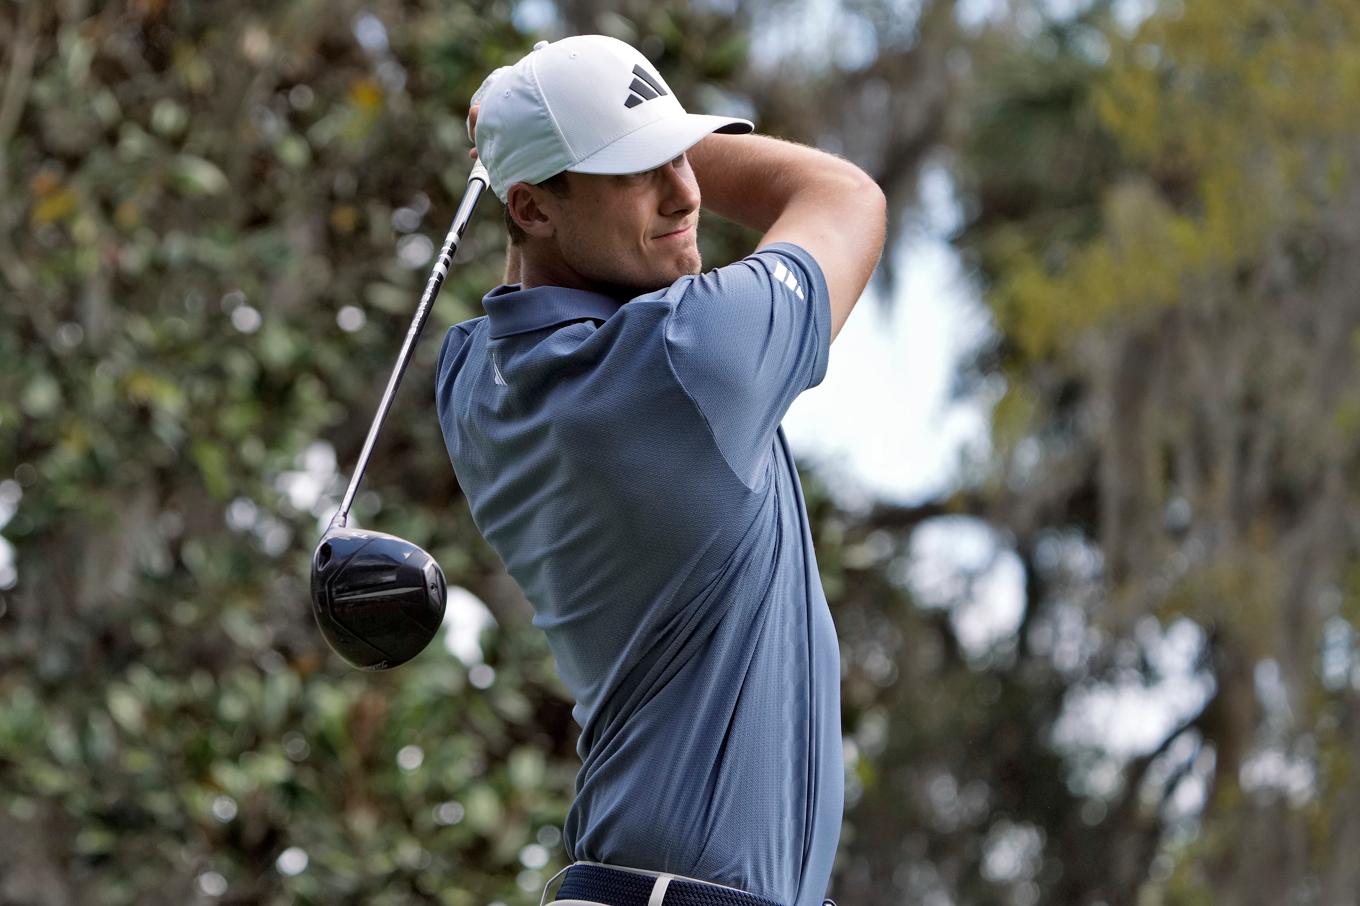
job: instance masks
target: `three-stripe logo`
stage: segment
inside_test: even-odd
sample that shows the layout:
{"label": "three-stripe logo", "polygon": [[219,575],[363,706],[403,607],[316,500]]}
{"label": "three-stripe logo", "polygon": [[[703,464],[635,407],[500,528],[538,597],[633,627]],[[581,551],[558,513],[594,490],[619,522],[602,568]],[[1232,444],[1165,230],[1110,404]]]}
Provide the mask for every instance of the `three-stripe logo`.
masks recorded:
{"label": "three-stripe logo", "polygon": [[646,101],[651,100],[668,93],[661,83],[659,78],[651,74],[638,64],[634,66],[632,72],[635,77],[629,87],[629,94],[625,102],[625,106],[630,109]]}
{"label": "three-stripe logo", "polygon": [[800,283],[797,279],[784,264],[782,261],[776,261],[773,272],[773,276],[776,281],[783,284],[801,300],[805,299],[804,291]]}

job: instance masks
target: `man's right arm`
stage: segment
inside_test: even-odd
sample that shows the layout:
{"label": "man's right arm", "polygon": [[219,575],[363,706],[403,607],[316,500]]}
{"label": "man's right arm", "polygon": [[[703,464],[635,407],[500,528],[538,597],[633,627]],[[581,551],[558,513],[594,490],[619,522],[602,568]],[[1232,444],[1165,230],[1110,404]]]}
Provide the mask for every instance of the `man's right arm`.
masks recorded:
{"label": "man's right arm", "polygon": [[813,148],[759,135],[735,135],[711,134],[689,150],[688,156],[700,188],[703,206],[725,218],[764,234],[758,248],[780,241],[793,243],[805,249],[821,267],[828,287],[831,315],[831,337],[833,341],[859,298],[881,256],[886,228],[886,202],[883,192],[867,174],[849,162]]}

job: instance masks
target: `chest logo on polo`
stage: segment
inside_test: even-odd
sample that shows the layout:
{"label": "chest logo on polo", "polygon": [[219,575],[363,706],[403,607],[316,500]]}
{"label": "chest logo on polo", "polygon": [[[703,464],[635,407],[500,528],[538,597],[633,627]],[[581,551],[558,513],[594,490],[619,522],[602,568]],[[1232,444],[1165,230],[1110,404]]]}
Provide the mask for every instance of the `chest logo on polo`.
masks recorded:
{"label": "chest logo on polo", "polygon": [[800,283],[788,269],[782,261],[776,261],[773,272],[773,276],[776,281],[783,284],[801,300],[805,299],[804,292]]}
{"label": "chest logo on polo", "polygon": [[630,109],[649,100],[669,94],[658,78],[648,72],[639,64],[634,66],[632,72],[635,77],[629,87],[629,94],[625,102],[625,106]]}

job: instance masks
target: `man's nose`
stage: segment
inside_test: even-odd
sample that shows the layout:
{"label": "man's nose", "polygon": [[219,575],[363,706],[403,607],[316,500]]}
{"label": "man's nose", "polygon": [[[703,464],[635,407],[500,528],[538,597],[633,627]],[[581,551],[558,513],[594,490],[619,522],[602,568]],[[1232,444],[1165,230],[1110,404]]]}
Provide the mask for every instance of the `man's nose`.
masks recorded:
{"label": "man's nose", "polygon": [[671,162],[662,167],[664,179],[663,213],[669,216],[688,213],[698,208],[701,200],[700,191],[691,169],[685,164]]}

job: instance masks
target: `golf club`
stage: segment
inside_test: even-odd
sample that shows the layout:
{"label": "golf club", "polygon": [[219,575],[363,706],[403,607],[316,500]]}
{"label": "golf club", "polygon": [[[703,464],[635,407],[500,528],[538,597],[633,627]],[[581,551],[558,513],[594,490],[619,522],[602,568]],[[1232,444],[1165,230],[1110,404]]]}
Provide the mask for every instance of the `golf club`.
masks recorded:
{"label": "golf club", "polygon": [[366,670],[390,669],[408,661],[426,647],[441,625],[446,605],[446,577],[431,554],[409,541],[392,535],[347,527],[348,514],[376,441],[421,332],[479,198],[489,183],[488,171],[478,159],[469,175],[467,188],[431,274],[363,446],[356,468],[337,512],[318,544],[311,563],[311,595],[314,618],[330,647],[351,665]]}

